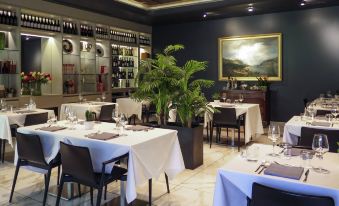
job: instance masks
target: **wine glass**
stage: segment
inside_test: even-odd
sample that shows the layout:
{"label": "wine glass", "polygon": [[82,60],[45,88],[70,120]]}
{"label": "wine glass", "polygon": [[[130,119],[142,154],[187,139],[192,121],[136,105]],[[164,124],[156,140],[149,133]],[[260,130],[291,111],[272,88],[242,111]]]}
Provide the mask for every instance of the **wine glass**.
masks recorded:
{"label": "wine glass", "polygon": [[81,93],[79,93],[79,97],[77,98],[79,98],[79,102],[82,103],[83,99],[83,97]]}
{"label": "wine glass", "polygon": [[339,116],[338,108],[337,107],[333,107],[331,111],[331,113],[333,116],[335,121],[336,121],[338,114]]}
{"label": "wine glass", "polygon": [[316,111],[312,106],[310,106],[307,108],[307,112],[310,116],[312,121],[314,120],[314,118]]}
{"label": "wine glass", "polygon": [[75,113],[74,112],[70,112],[69,114],[69,118],[68,116],[71,125],[70,129],[75,129],[75,125],[77,121],[77,117]]}
{"label": "wine glass", "polygon": [[226,102],[227,96],[225,92],[224,94],[223,92],[222,97],[223,102]]}
{"label": "wine glass", "polygon": [[[312,147],[312,148],[315,152],[316,153],[316,157],[320,160],[322,160],[325,153],[329,151],[329,145],[327,135],[323,134],[315,134],[313,138]],[[325,169],[320,166],[316,168],[313,168],[314,171],[320,173],[326,174],[329,173],[329,170]]]}
{"label": "wine glass", "polygon": [[123,113],[121,113],[119,121],[122,128],[121,135],[124,135],[124,129],[128,121],[126,117]]}
{"label": "wine glass", "polygon": [[112,112],[112,118],[115,122],[116,126],[116,130],[120,125],[120,121],[119,123],[120,118],[118,112],[117,108],[116,110],[115,108]]}
{"label": "wine glass", "polygon": [[106,96],[105,92],[103,92],[101,98],[103,102],[105,102]]}
{"label": "wine glass", "polygon": [[70,108],[67,106],[66,105],[64,112],[65,120],[69,120],[68,119],[70,111]]}
{"label": "wine glass", "polygon": [[240,94],[239,97],[239,101],[241,104],[244,100],[244,98],[243,94]]}
{"label": "wine glass", "polygon": [[273,152],[267,155],[272,156],[275,157],[280,155],[276,153],[275,152],[275,148],[276,144],[280,137],[280,127],[277,125],[273,125],[273,124],[269,126],[268,134],[268,138],[272,141],[272,146],[273,146],[272,151]]}

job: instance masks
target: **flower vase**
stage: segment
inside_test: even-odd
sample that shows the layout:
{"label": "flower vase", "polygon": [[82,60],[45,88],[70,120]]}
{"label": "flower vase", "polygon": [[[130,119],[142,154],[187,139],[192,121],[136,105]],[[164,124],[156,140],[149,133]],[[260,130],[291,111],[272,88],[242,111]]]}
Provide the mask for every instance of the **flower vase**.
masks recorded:
{"label": "flower vase", "polygon": [[22,83],[21,94],[22,95],[30,95],[31,89],[30,90],[30,86],[31,88],[30,83],[26,82],[28,83]]}
{"label": "flower vase", "polygon": [[31,89],[33,89],[32,94],[34,96],[41,96],[42,92],[41,91],[41,83],[40,82],[36,82],[33,84],[33,88]]}

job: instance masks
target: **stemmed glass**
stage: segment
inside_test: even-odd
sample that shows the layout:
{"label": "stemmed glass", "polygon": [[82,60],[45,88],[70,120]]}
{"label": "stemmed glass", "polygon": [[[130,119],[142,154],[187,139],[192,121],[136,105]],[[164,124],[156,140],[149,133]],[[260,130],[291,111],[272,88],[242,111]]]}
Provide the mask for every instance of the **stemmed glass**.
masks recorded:
{"label": "stemmed glass", "polygon": [[272,146],[273,146],[272,151],[273,152],[267,155],[272,156],[275,157],[280,155],[276,153],[275,152],[275,148],[276,144],[280,137],[280,127],[277,125],[270,125],[269,128],[268,133],[268,137],[272,142]]}
{"label": "stemmed glass", "polygon": [[122,137],[124,134],[124,130],[125,126],[128,122],[127,118],[126,117],[123,113],[121,113],[119,121],[122,128],[121,135]]}
{"label": "stemmed glass", "polygon": [[66,120],[68,120],[70,111],[70,108],[66,106],[64,111],[65,119]]}
{"label": "stemmed glass", "polygon": [[222,97],[223,102],[227,102],[226,101],[227,96],[225,92],[224,94],[223,92]]}
{"label": "stemmed glass", "polygon": [[79,98],[79,102],[82,103],[83,99],[83,97],[81,93],[79,93],[79,97],[77,98]]}
{"label": "stemmed glass", "polygon": [[240,94],[239,97],[239,101],[241,104],[244,100],[244,98],[243,94]]}
{"label": "stemmed glass", "polygon": [[105,92],[103,92],[101,98],[103,103],[104,102],[105,102],[106,97]]}
{"label": "stemmed glass", "polygon": [[117,130],[120,125],[120,120],[119,122],[120,119],[117,109],[114,109],[112,113],[112,118],[115,122],[116,128]]}
{"label": "stemmed glass", "polygon": [[[320,160],[322,160],[325,153],[329,151],[329,145],[327,135],[323,134],[315,134],[313,138],[312,147],[312,148],[316,153],[316,157]],[[319,173],[328,174],[329,172],[329,170],[325,169],[320,166],[316,168],[313,168],[314,171]]]}
{"label": "stemmed glass", "polygon": [[337,107],[333,107],[331,111],[331,113],[334,117],[335,122],[337,119],[338,114],[339,116],[338,108]]}
{"label": "stemmed glass", "polygon": [[311,116],[311,119],[313,122],[314,118],[316,111],[312,106],[309,106],[307,109],[307,113]]}
{"label": "stemmed glass", "polygon": [[69,117],[68,117],[71,124],[71,128],[69,129],[75,129],[75,125],[77,122],[77,117],[75,113],[74,112],[70,112],[69,115]]}

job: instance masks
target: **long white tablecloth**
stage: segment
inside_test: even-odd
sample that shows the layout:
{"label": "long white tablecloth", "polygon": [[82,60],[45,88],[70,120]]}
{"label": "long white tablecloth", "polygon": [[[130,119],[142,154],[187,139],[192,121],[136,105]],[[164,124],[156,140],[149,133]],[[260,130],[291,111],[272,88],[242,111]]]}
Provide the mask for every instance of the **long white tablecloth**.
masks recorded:
{"label": "long white tablecloth", "polygon": [[119,113],[123,113],[123,114],[127,115],[128,118],[132,116],[133,115],[137,115],[138,119],[142,120],[142,108],[143,102],[138,102],[134,100],[131,98],[119,98],[115,100],[118,105],[118,109]]}
{"label": "long white tablecloth", "polygon": [[44,125],[38,125],[27,127],[22,127],[17,131],[24,133],[36,134],[40,135],[44,150],[44,154],[47,162],[53,159],[58,153],[61,141],[75,145],[88,147],[90,151],[94,170],[100,172],[101,170],[102,162],[129,152],[128,171],[126,190],[126,197],[128,204],[137,197],[136,191],[136,187],[146,182],[151,178],[157,178],[165,171],[170,179],[185,169],[182,155],[177,135],[177,131],[164,129],[154,129],[147,132],[143,131],[138,132],[128,131],[124,131],[127,135],[106,141],[102,141],[88,138],[84,136],[97,131],[104,132],[114,132],[115,124],[111,123],[102,123],[96,124],[94,129],[85,131],[82,125],[78,125],[76,130],[71,130],[67,129],[54,132],[41,131],[36,129]]}
{"label": "long white tablecloth", "polygon": [[[25,119],[28,114],[34,114],[48,112],[48,117],[54,116],[54,112],[53,110],[37,109],[33,111],[35,112],[29,113],[14,113],[17,111],[11,112],[10,111],[4,112],[0,112],[0,139],[2,139],[7,140],[12,147],[13,147],[13,144],[11,132],[10,125],[15,124],[19,126],[23,126],[25,122]],[[21,110],[23,111],[25,110],[23,109]],[[20,110],[16,110],[19,111],[21,111]]]}
{"label": "long white tablecloth", "polygon": [[[307,124],[306,118],[304,117],[302,121],[300,117],[301,116],[294,116],[286,123],[284,127],[283,142],[285,142],[295,145],[298,143],[298,139],[301,135],[301,128],[304,127],[316,128],[320,129],[333,130],[339,130],[339,122],[337,122],[331,127],[314,126]],[[317,120],[317,119],[314,121],[324,121],[322,120]]]}
{"label": "long white tablecloth", "polygon": [[[263,128],[261,115],[260,110],[260,108],[258,104],[250,104],[244,103],[242,104],[236,104],[232,107],[227,107],[230,108],[235,108],[237,117],[245,113],[245,143],[248,143],[251,139],[256,137],[256,134],[263,134],[264,132]],[[206,127],[209,122],[213,120],[213,113],[209,111],[207,111],[206,113],[205,111],[204,122],[204,126]],[[224,103],[216,103],[212,102],[209,104],[217,109],[223,106]]]}
{"label": "long white tablecloth", "polygon": [[[252,189],[252,185],[254,182],[275,188],[292,192],[311,195],[328,196],[332,197],[334,200],[336,205],[339,205],[339,183],[338,179],[339,175],[339,155],[335,153],[326,153],[323,161],[316,160],[312,160],[311,164],[321,165],[325,168],[330,170],[330,174],[320,174],[311,170],[306,183],[301,180],[295,180],[277,177],[261,174],[260,175],[254,172],[261,162],[248,162],[243,157],[237,156],[226,165],[218,170],[214,194],[214,200],[213,202],[214,206],[246,206],[247,202],[246,198],[251,197]],[[255,144],[253,145],[259,147],[259,160],[267,160],[276,161],[280,163],[285,163],[300,166],[300,157],[293,157],[289,160],[278,158],[269,159],[266,155],[272,151],[272,146]],[[304,177],[304,173],[301,178],[302,180]]]}
{"label": "long white tablecloth", "polygon": [[60,120],[65,120],[65,109],[66,107],[70,108],[71,111],[75,112],[78,118],[81,119],[86,119],[85,116],[86,111],[88,110],[96,113],[97,117],[99,117],[98,115],[100,114],[101,108],[102,106],[107,105],[111,105],[116,103],[102,102],[87,102],[85,103],[70,103],[62,104],[60,110]]}

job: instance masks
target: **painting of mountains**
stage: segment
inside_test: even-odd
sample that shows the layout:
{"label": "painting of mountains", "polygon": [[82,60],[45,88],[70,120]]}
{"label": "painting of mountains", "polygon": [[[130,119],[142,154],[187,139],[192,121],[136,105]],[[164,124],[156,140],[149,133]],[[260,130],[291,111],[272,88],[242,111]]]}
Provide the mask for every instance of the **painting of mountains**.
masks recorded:
{"label": "painting of mountains", "polygon": [[260,35],[240,37],[219,38],[219,80],[226,80],[230,77],[234,77],[242,81],[250,81],[257,80],[256,77],[263,76],[267,77],[271,81],[281,81],[281,34]]}

